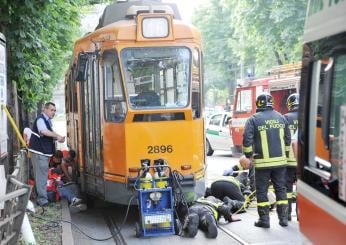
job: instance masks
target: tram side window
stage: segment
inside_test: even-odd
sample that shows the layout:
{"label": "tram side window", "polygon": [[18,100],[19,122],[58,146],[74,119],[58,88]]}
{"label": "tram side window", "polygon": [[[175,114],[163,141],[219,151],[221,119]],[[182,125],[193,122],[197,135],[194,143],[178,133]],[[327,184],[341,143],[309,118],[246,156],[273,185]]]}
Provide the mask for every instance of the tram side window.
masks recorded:
{"label": "tram side window", "polygon": [[251,99],[249,99],[252,95],[252,91],[250,90],[240,90],[238,93],[237,97],[236,106],[236,112],[241,113],[247,113],[252,111],[252,103]]}
{"label": "tram side window", "polygon": [[[309,137],[309,162],[307,169],[313,173],[314,178],[307,179],[309,183],[321,192],[331,197],[335,200],[342,200],[346,203],[346,183],[342,176],[345,176],[346,170],[346,151],[346,78],[346,55],[340,55],[332,58],[324,58],[313,62],[311,91],[310,112],[309,118],[313,119],[309,123],[309,127],[312,132]],[[329,80],[327,72],[331,74]],[[315,131],[312,130],[315,126]]]}
{"label": "tram side window", "polygon": [[105,117],[106,121],[117,122],[121,122],[124,120],[127,110],[122,85],[119,67],[118,59],[115,51],[105,51],[103,55],[103,65],[104,87],[104,95]]}
{"label": "tram side window", "polygon": [[331,169],[333,178],[338,180],[338,197],[346,203],[346,180],[342,178],[346,175],[346,54],[343,54],[334,58],[334,66],[330,108],[329,126],[329,130],[330,134],[329,141],[332,169]]}
{"label": "tram side window", "polygon": [[[75,113],[79,112],[78,111],[77,96],[77,94],[76,83],[71,81],[75,81],[73,79],[73,72],[71,72],[70,79],[71,83],[70,84],[71,94],[71,98],[72,98],[70,102],[71,104],[72,102],[72,107],[71,111]],[[74,72],[75,68],[75,66],[73,70]]]}
{"label": "tram side window", "polygon": [[198,49],[194,49],[193,55],[192,70],[192,102],[193,118],[200,118],[201,116],[201,92],[200,73],[200,62],[199,53]]}

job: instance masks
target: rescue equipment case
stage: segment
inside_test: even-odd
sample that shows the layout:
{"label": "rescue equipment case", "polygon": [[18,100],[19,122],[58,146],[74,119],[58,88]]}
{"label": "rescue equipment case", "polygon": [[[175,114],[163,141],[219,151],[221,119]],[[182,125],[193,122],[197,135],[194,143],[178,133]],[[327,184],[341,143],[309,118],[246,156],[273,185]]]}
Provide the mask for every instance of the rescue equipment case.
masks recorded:
{"label": "rescue equipment case", "polygon": [[142,167],[139,171],[135,186],[138,196],[139,218],[139,222],[136,223],[136,236],[139,237],[168,235],[175,234],[174,221],[174,216],[173,207],[174,203],[171,184],[171,169],[167,166],[170,175],[158,178],[141,178],[141,173],[155,167],[156,166],[150,166],[148,167]]}

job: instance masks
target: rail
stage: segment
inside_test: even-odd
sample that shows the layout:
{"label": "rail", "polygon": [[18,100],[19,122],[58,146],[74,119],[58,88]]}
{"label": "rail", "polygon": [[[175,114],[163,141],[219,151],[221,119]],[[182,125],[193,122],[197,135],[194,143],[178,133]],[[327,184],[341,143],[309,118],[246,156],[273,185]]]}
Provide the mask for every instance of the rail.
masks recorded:
{"label": "rail", "polygon": [[16,166],[12,174],[7,176],[6,181],[6,191],[4,195],[0,193],[0,202],[1,206],[0,213],[0,245],[7,244],[11,245],[18,243],[19,236],[29,197],[31,191],[31,187],[25,184],[17,179],[20,178],[21,168],[26,158],[26,153],[23,149],[17,158],[16,162]]}

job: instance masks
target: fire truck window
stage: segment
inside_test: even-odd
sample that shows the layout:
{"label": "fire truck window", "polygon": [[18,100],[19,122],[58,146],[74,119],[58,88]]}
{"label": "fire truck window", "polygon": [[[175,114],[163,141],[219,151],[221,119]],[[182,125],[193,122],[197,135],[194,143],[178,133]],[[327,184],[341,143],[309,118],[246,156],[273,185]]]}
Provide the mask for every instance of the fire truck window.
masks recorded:
{"label": "fire truck window", "polygon": [[250,90],[242,90],[238,92],[236,108],[236,112],[241,113],[247,113],[252,111],[252,102],[250,98],[252,98],[252,91]]}

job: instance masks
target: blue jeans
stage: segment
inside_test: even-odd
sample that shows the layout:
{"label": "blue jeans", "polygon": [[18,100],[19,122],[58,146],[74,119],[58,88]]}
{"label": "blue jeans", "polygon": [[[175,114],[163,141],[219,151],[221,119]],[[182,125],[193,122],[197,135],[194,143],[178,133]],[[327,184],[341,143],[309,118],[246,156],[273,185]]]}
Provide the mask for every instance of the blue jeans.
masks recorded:
{"label": "blue jeans", "polygon": [[57,189],[62,199],[67,199],[67,200],[70,204],[74,198],[78,198],[80,196],[79,193],[79,189],[77,185],[75,184],[68,184],[70,185],[62,186],[58,187]]}
{"label": "blue jeans", "polygon": [[46,184],[47,185],[49,158],[49,157],[31,152],[31,159],[33,167],[35,182],[36,189],[37,193],[37,201],[38,205],[44,205],[48,203]]}

